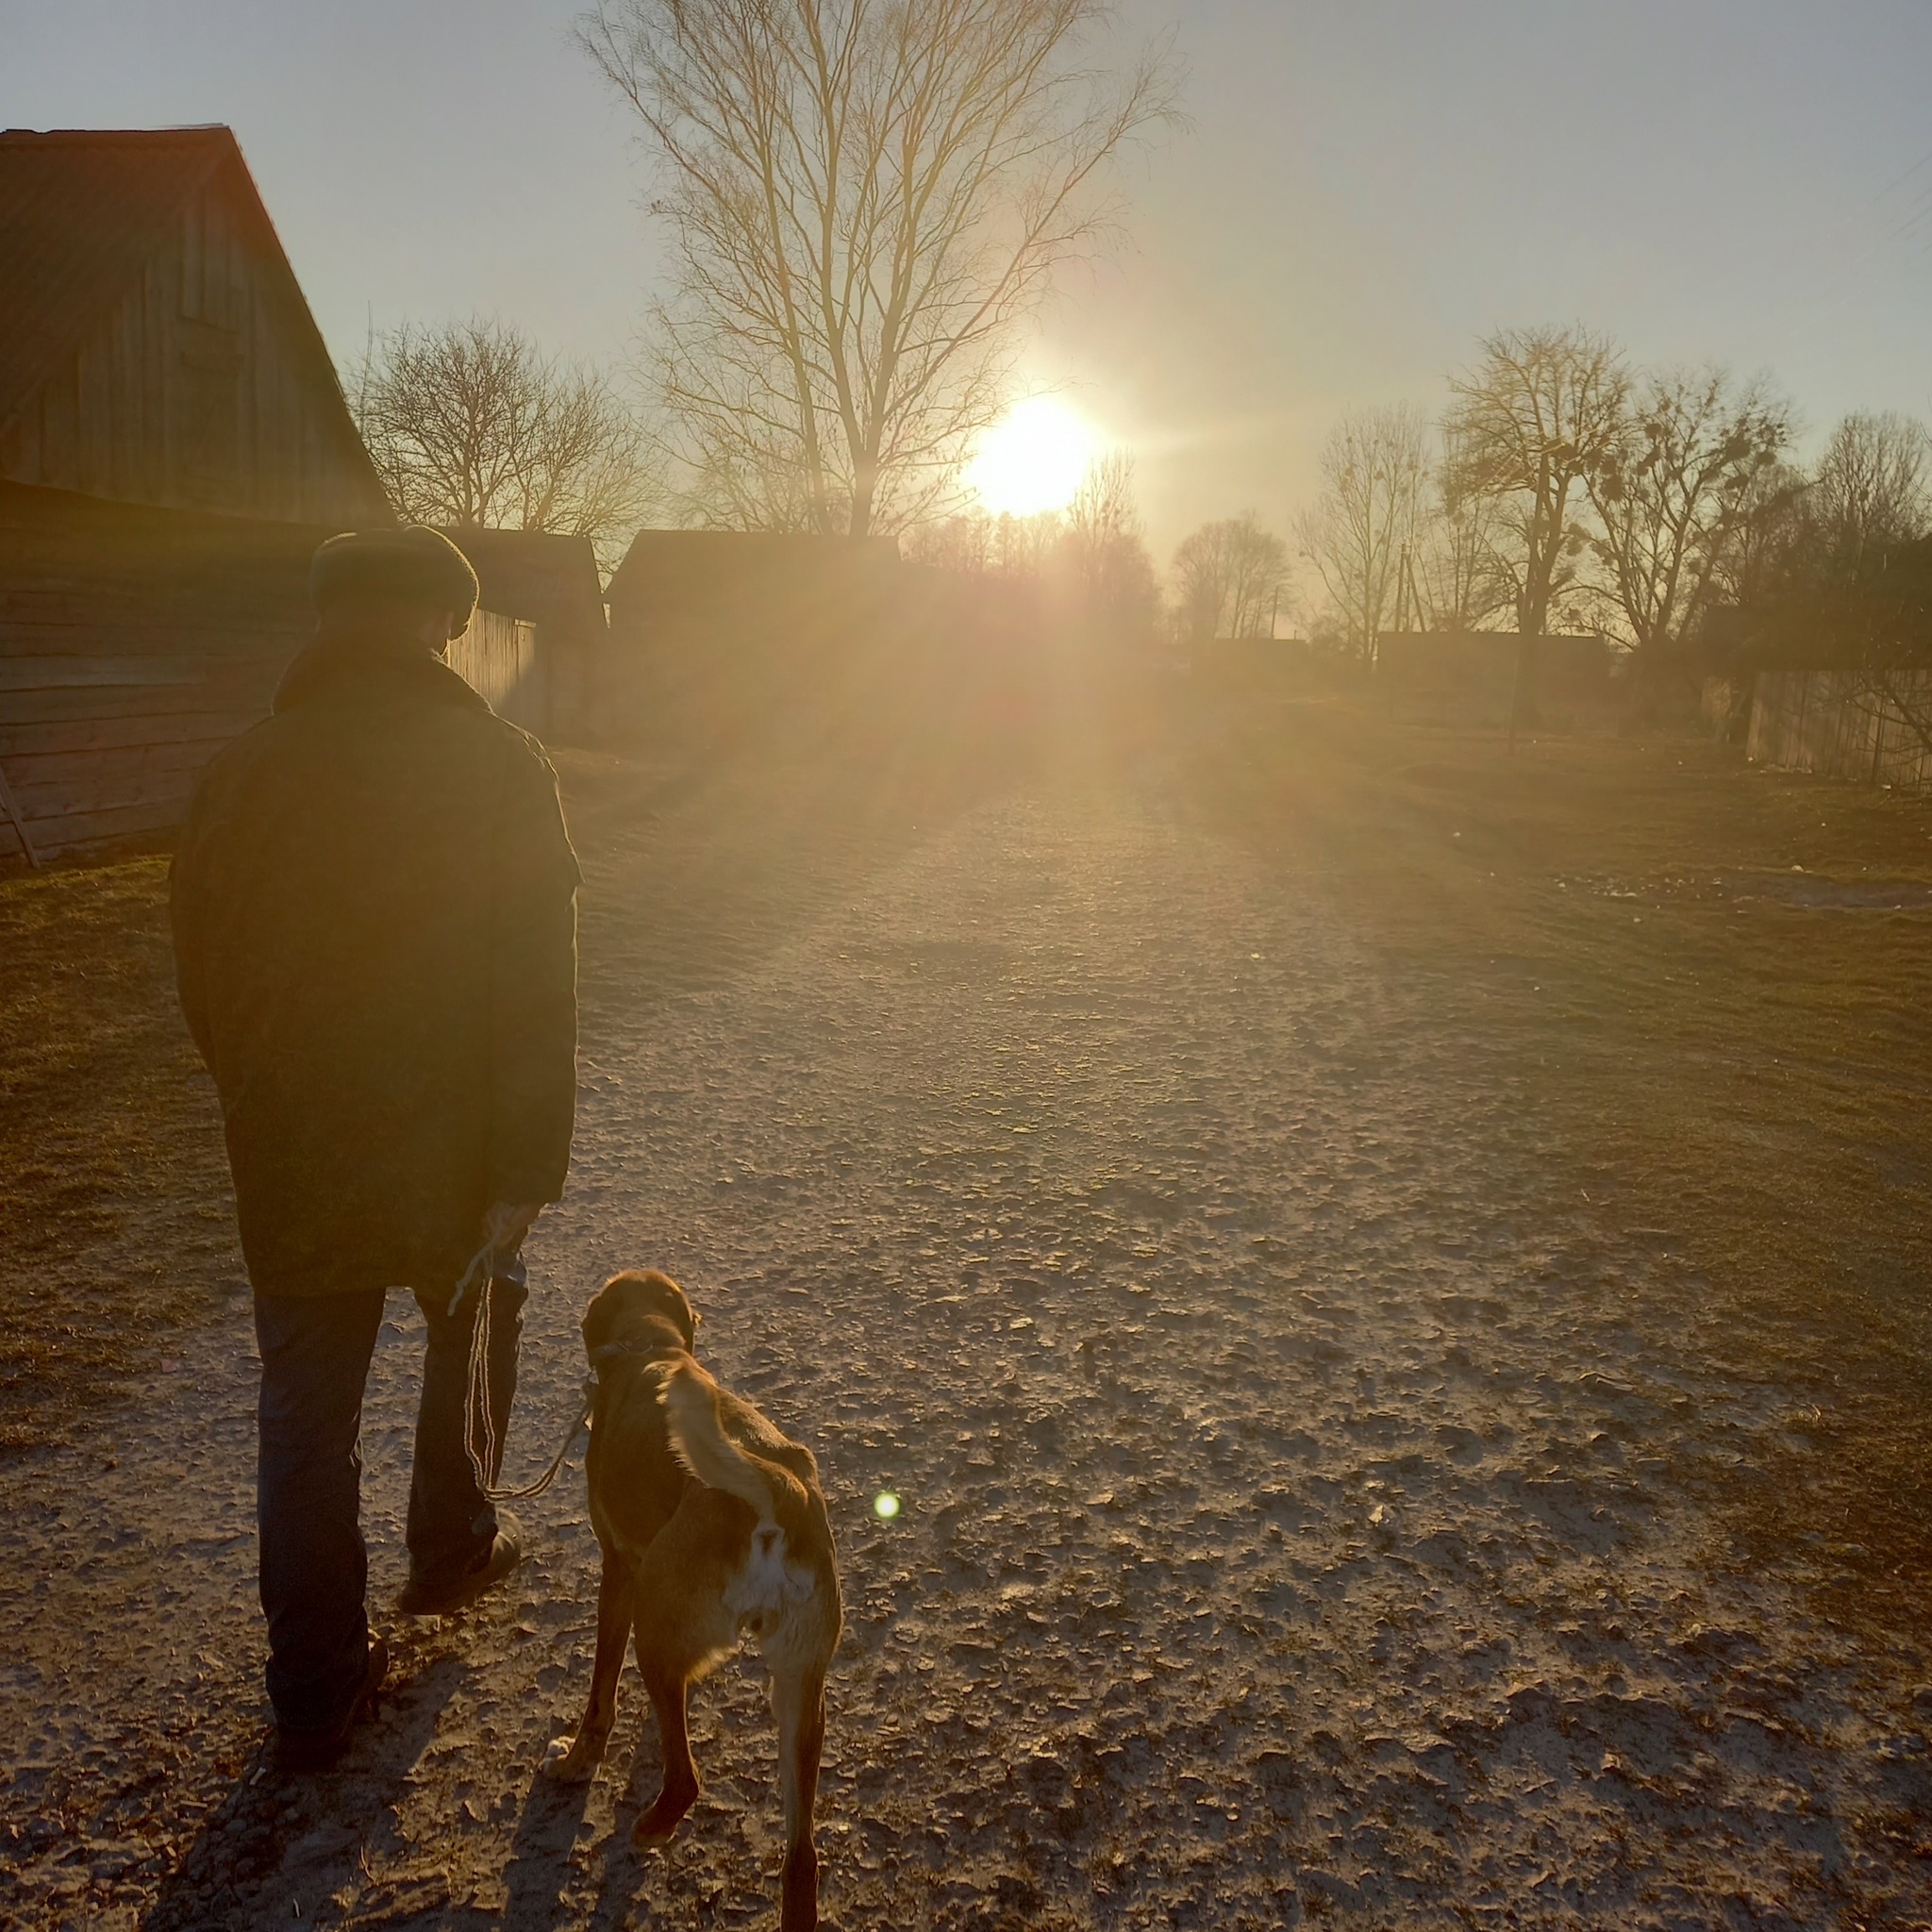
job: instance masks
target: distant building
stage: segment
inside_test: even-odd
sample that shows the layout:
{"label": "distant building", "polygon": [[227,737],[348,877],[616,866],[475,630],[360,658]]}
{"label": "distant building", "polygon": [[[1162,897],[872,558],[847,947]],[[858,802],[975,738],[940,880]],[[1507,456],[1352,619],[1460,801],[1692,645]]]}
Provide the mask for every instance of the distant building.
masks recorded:
{"label": "distant building", "polygon": [[904,620],[903,603],[909,577],[893,539],[767,533],[642,529],[608,586],[612,701],[631,724],[724,732],[754,714],[767,716],[814,700],[853,656]]}
{"label": "distant building", "polygon": [[264,712],[281,669],[313,625],[305,591],[308,557],[324,535],[394,519],[338,385],[330,359],[230,130],[206,127],[156,131],[0,133],[0,856],[21,850],[22,831],[41,855],[160,832],[176,823],[201,766],[220,744]]}

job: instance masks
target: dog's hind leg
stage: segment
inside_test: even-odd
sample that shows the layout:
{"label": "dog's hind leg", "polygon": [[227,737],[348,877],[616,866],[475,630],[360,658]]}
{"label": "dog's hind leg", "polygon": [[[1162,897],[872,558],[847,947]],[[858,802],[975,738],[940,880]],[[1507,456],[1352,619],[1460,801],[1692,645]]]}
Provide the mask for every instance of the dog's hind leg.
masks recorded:
{"label": "dog's hind leg", "polygon": [[818,1923],[818,1862],[814,1841],[814,1810],[824,1734],[824,1672],[822,1666],[799,1671],[774,1671],[772,1696],[779,1732],[780,1778],[787,1848],[782,1875],[781,1932],[814,1932]]}
{"label": "dog's hind leg", "polygon": [[618,1685],[632,1624],[637,1569],[631,1558],[606,1549],[599,1591],[596,1653],[585,1712],[574,1736],[554,1740],[546,1755],[546,1769],[552,1776],[566,1784],[591,1780],[602,1761],[615,1720]]}

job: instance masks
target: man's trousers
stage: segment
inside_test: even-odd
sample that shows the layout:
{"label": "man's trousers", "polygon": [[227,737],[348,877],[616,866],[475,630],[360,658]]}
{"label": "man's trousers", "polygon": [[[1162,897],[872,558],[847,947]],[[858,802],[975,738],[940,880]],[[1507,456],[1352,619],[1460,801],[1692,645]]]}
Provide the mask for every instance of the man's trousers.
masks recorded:
{"label": "man's trousers", "polygon": [[[318,1729],[337,1721],[354,1699],[366,1669],[369,1637],[366,1608],[367,1557],[359,1523],[359,1426],[366,1376],[383,1317],[382,1291],[306,1297],[256,1297],[256,1326],[262,1371],[258,1413],[258,1505],[260,1601],[270,1628],[267,1686],[279,1725],[287,1729]],[[429,1331],[416,1431],[407,1533],[412,1577],[440,1581],[459,1574],[488,1554],[496,1536],[496,1510],[479,1491],[464,1443],[470,1349],[482,1298],[473,1291],[452,1317],[446,1300],[417,1294]],[[490,1409],[499,1464],[515,1389],[522,1307],[527,1292],[519,1277],[491,1283]]]}

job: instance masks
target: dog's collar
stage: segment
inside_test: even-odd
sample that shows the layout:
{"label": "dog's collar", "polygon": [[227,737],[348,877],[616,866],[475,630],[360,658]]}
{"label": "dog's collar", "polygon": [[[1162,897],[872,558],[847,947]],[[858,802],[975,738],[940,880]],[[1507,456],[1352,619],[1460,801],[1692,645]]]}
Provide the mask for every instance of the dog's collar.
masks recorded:
{"label": "dog's collar", "polygon": [[593,1368],[600,1368],[608,1361],[627,1356],[648,1360],[660,1358],[667,1354],[687,1352],[680,1345],[675,1350],[666,1350],[661,1348],[642,1349],[625,1342],[612,1342],[590,1352],[589,1359]]}

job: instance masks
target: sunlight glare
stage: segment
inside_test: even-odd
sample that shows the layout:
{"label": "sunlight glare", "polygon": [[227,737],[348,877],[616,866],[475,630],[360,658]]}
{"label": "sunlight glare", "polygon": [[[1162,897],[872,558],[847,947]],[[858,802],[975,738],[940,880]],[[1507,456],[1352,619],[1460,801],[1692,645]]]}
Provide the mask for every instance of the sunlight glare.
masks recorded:
{"label": "sunlight glare", "polygon": [[995,515],[1029,516],[1068,508],[1102,447],[1100,438],[1083,418],[1053,395],[1036,395],[1021,402],[981,440],[964,478],[986,509]]}

